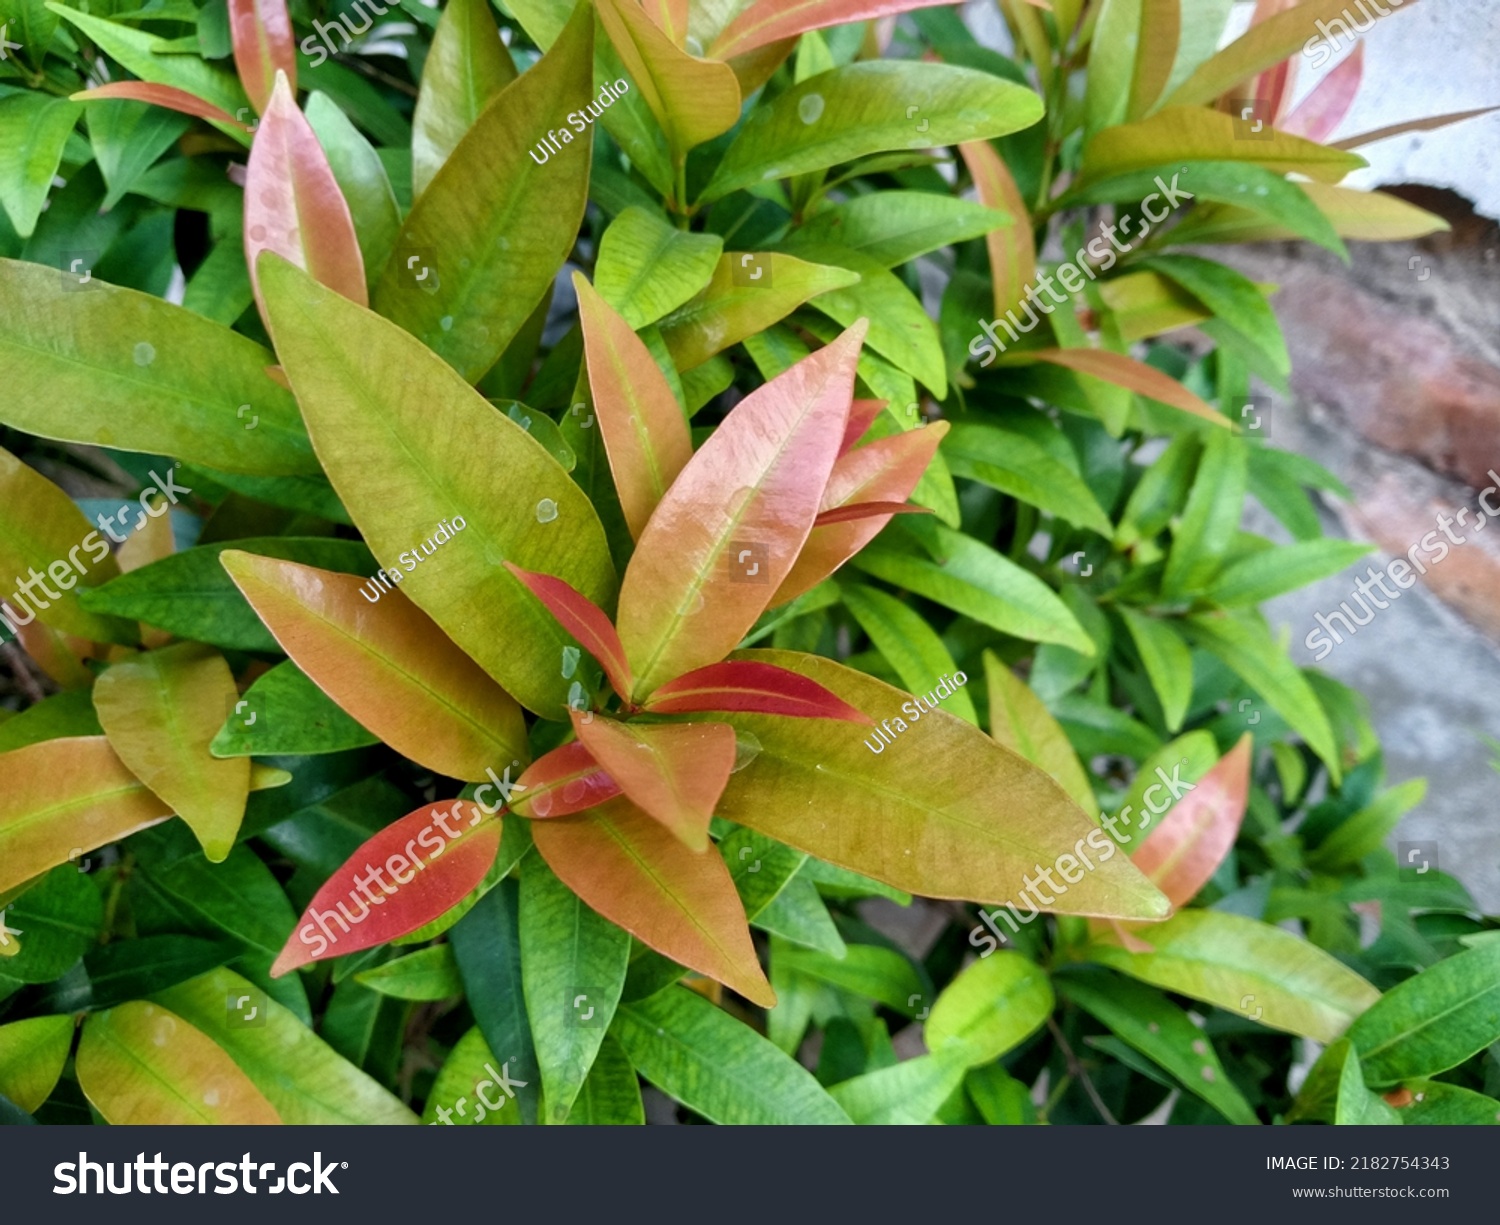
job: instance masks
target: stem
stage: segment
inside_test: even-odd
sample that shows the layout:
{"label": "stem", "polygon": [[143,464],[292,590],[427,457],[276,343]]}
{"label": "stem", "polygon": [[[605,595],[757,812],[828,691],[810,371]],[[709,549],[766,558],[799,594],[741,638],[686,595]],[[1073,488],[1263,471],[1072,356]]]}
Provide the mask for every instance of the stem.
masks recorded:
{"label": "stem", "polygon": [[1117,1121],[1105,1105],[1078,1058],[1053,1017],[1048,1016],[1047,1024],[1064,1056],[1071,1075],[1077,1078],[1101,1118],[1109,1125],[1119,1125]]}

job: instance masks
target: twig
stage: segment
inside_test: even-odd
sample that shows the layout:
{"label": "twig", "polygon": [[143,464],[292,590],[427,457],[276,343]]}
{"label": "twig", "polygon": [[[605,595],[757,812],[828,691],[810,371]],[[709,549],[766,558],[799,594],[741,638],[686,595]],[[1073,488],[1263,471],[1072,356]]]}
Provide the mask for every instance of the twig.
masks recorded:
{"label": "twig", "polygon": [[1047,1024],[1065,1057],[1070,1073],[1077,1078],[1100,1116],[1108,1124],[1118,1126],[1118,1122],[1105,1105],[1085,1070],[1053,1017],[1048,1016]]}
{"label": "twig", "polygon": [[31,672],[24,655],[13,641],[0,644],[0,651],[8,663],[20,689],[33,704],[42,701],[46,696]]}

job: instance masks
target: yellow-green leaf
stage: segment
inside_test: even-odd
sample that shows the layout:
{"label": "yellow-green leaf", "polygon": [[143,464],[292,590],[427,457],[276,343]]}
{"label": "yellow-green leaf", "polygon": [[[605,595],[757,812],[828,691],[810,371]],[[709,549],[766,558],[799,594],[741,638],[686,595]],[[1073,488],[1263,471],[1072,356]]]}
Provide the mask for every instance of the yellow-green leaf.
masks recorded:
{"label": "yellow-green leaf", "polygon": [[1057,912],[1128,918],[1161,918],[1169,912],[1168,902],[1123,855],[1103,848],[1108,839],[1047,774],[965,722],[938,709],[902,731],[894,727],[906,695],[888,685],[827,660],[791,651],[738,651],[733,658],[763,660],[808,676],[895,732],[889,744],[851,723],[744,714],[718,716],[735,727],[751,761],[731,776],[717,813],[841,867],[925,896],[1001,903],[1024,898],[1023,879],[1082,846],[1094,866],[1044,908]]}
{"label": "yellow-green leaf", "polygon": [[1054,1007],[1054,996],[1047,973],[1019,952],[1001,950],[985,957],[961,971],[941,992],[922,1031],[926,1047],[935,1054],[953,1050],[970,1067],[989,1063],[1015,1047],[1045,1022]]}
{"label": "yellow-green leaf", "polygon": [[140,654],[112,666],[99,679],[94,688],[94,705],[111,746],[130,770],[191,826],[211,862],[221,862],[233,847],[249,794],[250,771],[248,758],[222,759],[212,757],[208,747],[238,697],[233,675],[223,657],[210,646],[184,643]]}
{"label": "yellow-green leaf", "polygon": [[1036,694],[991,651],[984,651],[989,706],[990,734],[997,742],[1038,766],[1057,782],[1075,803],[1092,817],[1097,817],[1099,806],[1087,774],[1066,734]]}
{"label": "yellow-green leaf", "polygon": [[439,21],[423,67],[421,84],[412,119],[412,192],[418,198],[485,107],[498,92],[517,77],[516,68],[500,36],[493,13],[487,0],[449,0]]}
{"label": "yellow-green leaf", "polygon": [[449,639],[433,621],[399,591],[380,594],[373,605],[368,592],[374,581],[229,549],[220,555],[222,564],[282,646],[305,674],[359,723],[406,756],[446,776],[477,782],[529,758],[524,719],[519,705]]}
{"label": "yellow-green leaf", "polygon": [[75,1018],[65,1015],[35,1017],[0,1026],[0,1093],[28,1113],[33,1112],[50,1096],[62,1072],[71,1047]]}
{"label": "yellow-green leaf", "polygon": [[111,553],[107,538],[95,528],[62,489],[4,449],[0,447],[0,574],[10,577],[17,588],[0,594],[7,606],[6,616],[15,627],[37,619],[61,632],[94,641],[133,644],[139,639],[134,626],[123,619],[93,614],[80,606],[75,587],[98,587],[121,573]]}
{"label": "yellow-green leaf", "polygon": [[272,1105],[221,1047],[180,1017],[155,1004],[134,1001],[88,1017],[77,1055],[77,1072],[80,1088],[109,1123],[116,1125],[145,1124],[278,1124],[282,1121]]}
{"label": "yellow-green leaf", "polygon": [[1088,948],[1090,958],[1140,980],[1221,1007],[1234,1016],[1255,1020],[1266,1026],[1328,1043],[1338,1038],[1360,1014],[1381,996],[1367,981],[1309,941],[1277,928],[1239,915],[1219,911],[1189,910],[1162,924],[1139,930],[1136,934],[1152,946],[1152,952],[1130,953],[1114,944],[1098,942]]}
{"label": "yellow-green leaf", "polygon": [[328,475],[372,551],[388,571],[405,572],[401,559],[434,537],[445,520],[458,529],[405,579],[403,592],[523,705],[542,714],[562,715],[571,681],[564,674],[564,651],[573,641],[502,563],[560,577],[601,607],[612,606],[616,580],[601,524],[589,500],[555,460],[523,428],[496,410],[411,335],[318,285],[291,265],[269,258],[262,265],[262,278],[279,354],[301,402]]}
{"label": "yellow-green leaf", "polygon": [[720,258],[710,283],[699,295],[661,321],[662,337],[679,371],[686,372],[728,347],[762,331],[817,295],[858,283],[859,274],[845,269],[815,264],[778,253],[725,252]]}

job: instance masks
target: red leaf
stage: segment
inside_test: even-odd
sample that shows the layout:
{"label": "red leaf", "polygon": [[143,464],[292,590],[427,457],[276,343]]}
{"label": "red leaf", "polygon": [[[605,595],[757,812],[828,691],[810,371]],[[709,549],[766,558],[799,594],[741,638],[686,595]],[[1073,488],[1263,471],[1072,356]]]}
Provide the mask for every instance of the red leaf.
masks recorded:
{"label": "red leaf", "polygon": [[229,0],[229,15],[235,64],[243,87],[258,113],[266,110],[274,90],[276,71],[284,72],[294,97],[297,78],[294,33],[285,0]]}
{"label": "red leaf", "polygon": [[630,667],[617,631],[604,612],[566,582],[555,577],[525,570],[507,561],[506,567],[527,587],[558,621],[602,667],[616,693],[623,699],[628,699],[634,683]]}
{"label": "red leaf", "polygon": [[817,522],[791,573],[784,579],[769,606],[781,605],[816,586],[851,558],[885,527],[891,515],[862,516],[846,521],[825,521],[824,514],[844,507],[872,503],[903,504],[924,474],[949,426],[941,421],[920,428],[882,438],[849,452],[836,462],[825,489]]}
{"label": "red leaf", "polygon": [[742,904],[718,849],[698,853],[690,850],[623,796],[589,813],[554,821],[535,822],[531,830],[537,849],[554,873],[591,908],[665,956],[724,984],[760,1005],[773,1006],[776,998],[756,958]]}
{"label": "red leaf", "polygon": [[753,0],[715,40],[707,53],[713,57],[726,60],[780,40],[794,37],[810,30],[891,16],[923,8],[951,4],[953,0]]}
{"label": "red leaf", "polygon": [[815,681],[775,665],[733,659],[697,670],[659,687],[645,707],[654,713],[683,714],[710,711],[751,712],[809,718],[827,718],[870,725],[872,719]]}
{"label": "red leaf", "polygon": [[930,509],[905,503],[884,501],[870,501],[872,502],[853,503],[822,512],[815,518],[815,527],[879,517],[886,523],[895,514],[919,514],[932,513]]}
{"label": "red leaf", "polygon": [[[498,853],[503,822],[472,802],[456,800],[443,804],[425,806],[393,822],[362,845],[317,892],[270,970],[274,978],[314,961],[355,952],[399,938],[431,922],[458,903],[482,881]],[[386,871],[395,884],[386,884]]]}
{"label": "red leaf", "polygon": [[636,698],[688,671],[724,659],[759,618],[807,540],[834,465],[850,411],[856,362],[867,325],[862,319],[831,343],[760,387],[735,406],[678,476],[649,521],[623,580],[619,601],[618,630],[636,674]]}
{"label": "red leaf", "polygon": [[1278,127],[1284,132],[1320,142],[1328,141],[1352,108],[1362,80],[1364,52],[1364,42],[1358,42],[1351,54],[1344,58],[1303,100]]}
{"label": "red leaf", "polygon": [[840,458],[853,448],[869,429],[878,415],[887,406],[888,400],[865,400],[855,399],[852,403],[844,438],[839,451]]}
{"label": "red leaf", "polygon": [[70,100],[84,102],[104,100],[132,100],[159,106],[209,121],[248,131],[248,127],[218,107],[184,90],[171,86],[140,81],[123,81],[102,85],[70,95]]}
{"label": "red leaf", "polygon": [[708,829],[713,813],[737,758],[734,730],[723,723],[658,724],[623,723],[588,713],[573,711],[573,724],[579,739],[632,802],[669,829],[695,852],[708,847]]}
{"label": "red leaf", "polygon": [[1136,866],[1156,884],[1177,907],[1189,902],[1212,876],[1235,842],[1245,811],[1248,794],[1252,739],[1248,732],[1192,789],[1181,797],[1131,857]]}
{"label": "red leaf", "polygon": [[266,317],[258,283],[257,260],[261,251],[273,251],[313,276],[316,280],[362,306],[368,305],[364,268],[350,211],[317,138],[294,100],[289,83],[279,76],[270,102],[258,125],[248,161],[244,199],[244,232],[246,257],[257,302]]}
{"label": "red leaf", "polygon": [[573,741],[545,754],[524,771],[513,790],[516,798],[510,804],[511,810],[522,816],[535,819],[567,816],[599,805],[621,794],[621,788],[602,768],[581,741]]}

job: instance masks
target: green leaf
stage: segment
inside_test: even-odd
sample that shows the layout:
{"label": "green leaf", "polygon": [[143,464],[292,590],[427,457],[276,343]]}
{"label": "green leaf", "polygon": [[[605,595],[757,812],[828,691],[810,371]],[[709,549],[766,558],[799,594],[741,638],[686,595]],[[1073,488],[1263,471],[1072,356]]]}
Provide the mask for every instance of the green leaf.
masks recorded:
{"label": "green leaf", "polygon": [[1500,1103],[1495,1098],[1443,1082],[1420,1080],[1407,1082],[1404,1087],[1413,1094],[1415,1101],[1396,1112],[1402,1123],[1419,1125],[1500,1125]]}
{"label": "green leaf", "polygon": [[989,703],[990,734],[999,743],[1039,767],[1052,777],[1090,817],[1098,816],[1099,806],[1086,772],[1065,732],[1035,692],[989,650],[984,655]]}
{"label": "green leaf", "polygon": [[887,190],[860,195],[821,210],[796,232],[804,239],[835,243],[866,256],[886,268],[893,268],[938,249],[982,236],[1013,221],[1005,212],[955,197],[922,191]]}
{"label": "green leaf", "polygon": [[1189,1092],[1201,1098],[1234,1124],[1256,1124],[1260,1121],[1233,1081],[1228,1077],[1209,1036],[1161,993],[1127,979],[1090,975],[1065,974],[1054,980],[1064,998],[1087,1012],[1127,1044],[1171,1074]]}
{"label": "green leaf", "polygon": [[1380,850],[1406,813],[1420,804],[1426,793],[1427,783],[1424,778],[1408,780],[1384,792],[1372,802],[1346,818],[1308,854],[1308,863],[1322,871],[1334,872],[1352,867],[1369,855]]}
{"label": "green leaf", "polygon": [[95,159],[109,189],[101,207],[105,212],[114,208],[139,178],[191,125],[191,117],[148,104],[120,100],[88,103],[87,129]]}
{"label": "green leaf", "polygon": [[753,1030],[685,988],[672,987],[645,1000],[620,1006],[614,1030],[630,1061],[643,1076],[660,1090],[710,1121],[722,1124],[839,1124],[851,1121],[808,1071]]}
{"label": "green leaf", "polygon": [[5,925],[8,929],[6,955],[0,959],[0,979],[6,977],[28,984],[54,981],[76,964],[98,935],[103,919],[103,903],[93,881],[71,864],[64,864],[49,872],[5,909]]}
{"label": "green leaf", "polygon": [[961,971],[941,992],[924,1027],[924,1043],[935,1054],[949,1053],[966,1068],[989,1063],[1015,1048],[1046,1021],[1054,1007],[1054,995],[1046,972],[1020,953],[1003,950],[982,958]]}
{"label": "green leaf", "polygon": [[[261,281],[283,364],[298,394],[331,480],[374,553],[389,571],[443,521],[465,522],[404,584],[404,592],[503,687],[534,712],[562,715],[569,686],[561,661],[572,640],[502,563],[557,576],[606,609],[614,602],[615,578],[602,527],[589,501],[546,450],[520,426],[497,411],[413,337],[317,284],[283,260],[263,259]],[[494,480],[503,472],[508,496],[494,497]],[[430,191],[437,192],[449,171],[446,166]],[[498,100],[485,119],[503,108]]]}
{"label": "green leaf", "polygon": [[1176,283],[1201,302],[1215,318],[1243,335],[1267,361],[1274,372],[1283,376],[1290,371],[1291,365],[1281,328],[1271,307],[1254,283],[1238,272],[1218,262],[1194,256],[1176,254],[1157,256],[1141,262],[1142,267],[1158,272]]}
{"label": "green leaf", "polygon": [[1082,205],[1143,200],[1159,192],[1158,179],[1170,184],[1186,179],[1179,195],[1191,193],[1194,199],[1233,205],[1252,210],[1348,260],[1347,250],[1330,221],[1300,186],[1271,171],[1244,162],[1224,161],[1191,162],[1185,171],[1179,161],[1112,176],[1074,188],[1054,203],[1054,209],[1076,208]]}
{"label": "green leaf", "polygon": [[603,233],[595,270],[595,289],[635,329],[642,328],[676,310],[708,285],[722,253],[723,241],[718,235],[680,230],[645,208],[632,205],[619,214]]}
{"label": "green leaf", "polygon": [[846,946],[813,881],[807,876],[796,876],[752,919],[752,926],[792,942],[836,958],[844,957]]}
{"label": "green leaf", "polygon": [[306,118],[326,156],[332,172],[353,219],[368,283],[374,285],[392,252],[401,224],[401,215],[390,179],[375,149],[331,98],[320,92],[311,93],[305,105]]}
{"label": "green leaf", "polygon": [[959,421],[942,444],[941,451],[954,476],[974,480],[1083,528],[1087,528],[1112,538],[1115,527],[1089,487],[1077,473],[1030,438],[996,426]]}
{"label": "green leaf", "polygon": [[0,199],[14,229],[23,239],[31,236],[44,207],[67,142],[79,117],[79,104],[37,92],[17,92],[0,98]]}
{"label": "green leaf", "polygon": [[[270,1101],[286,1125],[414,1123],[416,1117],[378,1083],[336,1053],[283,1006],[263,996],[249,981],[222,967],[189,982],[156,993],[152,998],[204,1033],[227,1052]],[[249,994],[264,1011],[264,1025],[243,1025],[225,1003]]]}
{"label": "green leaf", "polygon": [[7,374],[7,393],[0,405],[0,422],[46,438],[169,456],[227,471],[267,475],[313,474],[319,469],[292,397],[264,373],[276,357],[255,342],[158,297],[93,281],[86,287],[43,265],[0,260],[0,356]]}
{"label": "green leaf", "polygon": [[1031,91],[982,72],[940,64],[875,59],[838,68],[791,87],[769,104],[756,108],[740,130],[702,196],[709,201],[765,181],[822,169],[882,151],[941,146],[1007,135],[1033,125],[1044,113],[1040,99]]}
{"label": "green leaf", "polygon": [[436,1001],[457,997],[463,994],[464,987],[451,945],[439,944],[395,959],[356,974],[355,981],[383,995],[403,1000],[422,1001]]}
{"label": "green leaf", "polygon": [[1322,706],[1303,675],[1258,620],[1232,614],[1189,617],[1184,623],[1197,644],[1218,657],[1251,688],[1262,695],[1275,711],[1302,736],[1327,767],[1336,785],[1342,773],[1335,737]]}
{"label": "green leaf", "polygon": [[[506,1052],[503,1056],[516,1070],[514,1077],[528,1082],[516,1095],[522,1121],[529,1124],[538,1120],[542,1091],[524,992],[519,922],[519,884],[513,879],[505,879],[483,896],[451,930],[448,939],[455,952],[470,1008],[490,1049]],[[525,821],[506,821],[506,836],[514,828],[523,828]]]}
{"label": "green leaf", "polygon": [[1372,545],[1329,538],[1321,538],[1258,551],[1227,562],[1204,593],[1204,597],[1226,607],[1255,606],[1282,594],[1309,586],[1319,580],[1341,572],[1372,551]]}
{"label": "green leaf", "polygon": [[1183,513],[1173,529],[1173,541],[1162,580],[1162,596],[1168,601],[1207,586],[1236,538],[1243,510],[1247,476],[1247,444],[1226,432],[1215,432],[1206,439],[1204,453]]}
{"label": "green leaf", "polygon": [[[845,582],[838,587],[842,600],[876,648],[893,668],[908,692],[925,694],[944,678],[953,676],[960,671],[943,641],[920,614],[897,598],[873,587]],[[954,687],[950,696],[941,700],[948,712],[977,726],[978,720],[972,701],[964,687]]]}
{"label": "green leaf", "polygon": [[1454,1067],[1500,1038],[1500,943],[1492,943],[1447,958],[1392,988],[1350,1027],[1348,1036],[1360,1052],[1370,1082],[1378,1087],[1408,1079],[1434,1076]]}
{"label": "green leaf", "polygon": [[855,1123],[863,1125],[922,1125],[930,1123],[941,1106],[962,1084],[966,1066],[961,1056],[953,1051],[921,1056],[840,1082],[829,1090],[830,1095]]}
{"label": "green leaf", "polygon": [[1133,610],[1121,604],[1117,609],[1126,625],[1153,687],[1162,705],[1163,717],[1169,731],[1180,729],[1192,696],[1193,674],[1191,652],[1170,621]]}
{"label": "green leaf", "polygon": [[[518,1110],[506,1110],[511,1098],[501,1086],[505,1080],[518,1078],[510,1063],[497,1060],[488,1046],[478,1026],[467,1031],[449,1053],[430,1090],[423,1116],[423,1123],[459,1126],[480,1125],[516,1125],[523,1122]],[[497,1100],[499,1108],[491,1109],[491,1104]]]}
{"label": "green leaf", "polygon": [[645,1118],[639,1083],[635,1071],[619,1042],[607,1033],[566,1121],[571,1125],[644,1125]]}
{"label": "green leaf", "polygon": [[932,390],[939,401],[947,396],[946,367],[936,326],[921,303],[901,279],[870,257],[832,243],[798,237],[783,242],[791,251],[825,265],[848,269],[859,274],[858,283],[818,295],[810,304],[846,328],[862,317],[869,319],[868,346]]}
{"label": "green leaf", "polygon": [[[850,724],[745,714],[723,715],[744,740],[747,732],[761,751],[730,778],[717,813],[832,863],[922,895],[1002,903],[1012,897],[1035,862],[1050,863],[1096,828],[1048,775],[966,723],[938,709],[874,754],[867,729]],[[1167,903],[1122,856],[1110,855],[1058,900],[1063,912],[1150,918],[1166,914]],[[762,660],[806,675],[873,717],[886,718],[900,710],[901,692],[830,661],[793,652],[738,651],[733,658]]]}
{"label": "green leaf", "polygon": [[51,1094],[62,1072],[71,1047],[75,1023],[73,1016],[40,1016],[0,1026],[0,1093],[25,1111],[34,1112]]}
{"label": "green leaf", "polygon": [[243,713],[230,714],[209,748],[216,757],[290,755],[315,755],[371,745],[380,742],[340,708],[289,659],[260,676],[243,695]]}
{"label": "green leaf", "polygon": [[710,282],[700,294],[661,320],[662,337],[679,371],[689,371],[735,343],[757,335],[813,297],[857,283],[858,274],[844,269],[810,263],[780,253],[725,253],[720,258]]}
{"label": "green leaf", "polygon": [[103,733],[93,709],[91,690],[72,690],[47,697],[0,724],[0,754],[36,743],[66,737],[102,737]]}
{"label": "green leaf", "polygon": [[1098,943],[1089,946],[1088,957],[1139,980],[1213,1004],[1272,1028],[1329,1043],[1338,1038],[1355,1018],[1379,998],[1379,992],[1365,980],[1308,941],[1269,925],[1226,912],[1188,910],[1161,924],[1139,930],[1137,935],[1152,945],[1154,952],[1133,954],[1113,945]]}
{"label": "green leaf", "polygon": [[[143,29],[135,29],[55,3],[48,3],[46,8],[64,18],[111,58],[142,80],[181,89],[233,116],[244,110],[248,114],[248,99],[235,74],[212,64],[199,56],[163,53],[158,49],[159,37]],[[214,125],[243,144],[249,144],[249,134],[233,124]]]}
{"label": "green leaf", "polygon": [[[591,6],[579,4],[567,27],[540,62],[510,84],[483,110],[418,199],[402,230],[393,258],[374,289],[373,308],[408,331],[473,383],[488,372],[521,328],[573,248],[586,203],[592,128],[576,139],[565,118],[591,101],[594,20]],[[556,123],[562,123],[556,153],[542,139]],[[415,256],[427,274],[421,282],[407,260]],[[546,154],[539,165],[534,149]]]}
{"label": "green leaf", "polygon": [[1366,1087],[1358,1054],[1353,1044],[1348,1043],[1341,1067],[1334,1119],[1336,1126],[1398,1124],[1402,1121],[1392,1108]]}
{"label": "green leaf", "polygon": [[630,935],[594,912],[554,875],[539,855],[532,855],[522,867],[520,894],[521,971],[540,1068],[547,1123],[564,1123],[586,1079],[619,1002],[629,962]]}
{"label": "green leaf", "polygon": [[81,983],[72,975],[55,986],[50,997],[51,1006],[70,1012],[110,1008],[198,976],[234,959],[242,950],[230,941],[178,935],[148,935],[91,948],[85,955],[86,980]]}
{"label": "green leaf", "polygon": [[908,1016],[914,1015],[922,1005],[926,988],[922,979],[907,957],[893,949],[871,944],[850,944],[843,956],[831,956],[824,953],[777,943],[773,945],[773,959],[780,967],[880,1003]]}
{"label": "green leaf", "polygon": [[145,622],[181,637],[233,649],[280,652],[279,646],[220,564],[219,555],[224,549],[236,549],[346,573],[367,572],[376,568],[368,550],[360,542],[313,537],[263,537],[201,545],[166,557],[126,574],[83,596],[85,606],[94,611]]}
{"label": "green leaf", "polygon": [[996,1064],[988,1067],[972,1069],[966,1075],[965,1086],[971,1099],[988,1125],[1028,1125],[1037,1122],[1037,1114],[1027,1086],[1009,1075],[1002,1066]]}
{"label": "green leaf", "polygon": [[898,529],[917,537],[928,551],[928,557],[896,546],[891,529],[850,561],[852,566],[972,618],[1003,633],[1036,642],[1058,643],[1090,656],[1095,646],[1070,611],[1042,580],[976,538],[939,524],[901,524]]}

